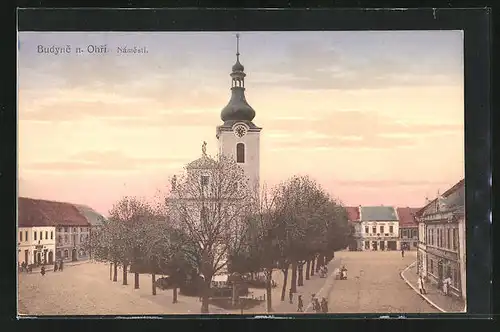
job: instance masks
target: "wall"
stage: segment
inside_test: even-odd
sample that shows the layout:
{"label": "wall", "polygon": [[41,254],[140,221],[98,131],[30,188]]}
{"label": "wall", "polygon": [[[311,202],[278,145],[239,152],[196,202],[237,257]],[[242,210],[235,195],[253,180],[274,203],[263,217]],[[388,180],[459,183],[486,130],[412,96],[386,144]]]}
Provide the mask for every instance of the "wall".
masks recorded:
{"label": "wall", "polygon": [[[58,226],[56,234],[56,256],[58,259],[61,258],[65,261],[72,261],[73,249],[76,249],[76,260],[85,260],[89,258],[89,254],[86,250],[86,240],[88,239],[90,227],[88,226]],[[66,256],[65,251],[68,251]]]}
{"label": "wall", "polygon": [[221,131],[219,138],[219,153],[236,160],[236,147],[237,143],[243,143],[245,146],[245,163],[238,163],[244,170],[252,186],[260,188],[260,132],[252,131],[248,131],[246,135],[240,138],[236,136],[232,130],[230,131]]}

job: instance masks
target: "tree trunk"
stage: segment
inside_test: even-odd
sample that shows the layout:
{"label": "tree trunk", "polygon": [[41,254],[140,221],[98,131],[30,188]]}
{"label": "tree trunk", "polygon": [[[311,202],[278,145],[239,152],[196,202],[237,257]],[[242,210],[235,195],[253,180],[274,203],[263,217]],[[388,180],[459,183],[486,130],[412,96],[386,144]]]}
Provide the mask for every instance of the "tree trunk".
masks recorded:
{"label": "tree trunk", "polygon": [[266,278],[266,293],[267,311],[268,313],[272,312],[272,301],[271,297],[272,283],[272,268],[270,269],[265,269],[264,274],[265,272]]}
{"label": "tree trunk", "polygon": [[288,272],[288,266],[286,269],[282,269],[283,275],[283,283],[281,297],[281,301],[285,301],[286,291],[287,282]]}
{"label": "tree trunk", "polygon": [[128,277],[127,271],[127,267],[126,263],[123,263],[123,279],[122,277],[123,281],[122,284],[124,285],[128,285],[127,280],[127,275]]}
{"label": "tree trunk", "polygon": [[156,278],[155,273],[152,273],[152,295],[156,295]]}
{"label": "tree trunk", "polygon": [[292,293],[296,293],[297,291],[297,263],[298,262],[294,261],[292,263],[292,269],[291,282],[290,289]]}
{"label": "tree trunk", "polygon": [[203,274],[206,278],[204,282],[203,293],[202,300],[201,313],[209,313],[209,306],[210,288],[211,284],[212,276],[208,276],[205,274]]}
{"label": "tree trunk", "polygon": [[173,302],[171,303],[175,303],[174,304],[178,302],[177,297],[177,288],[175,285],[173,288]]}
{"label": "tree trunk", "polygon": [[110,280],[112,280],[112,271],[113,263],[110,263]]}
{"label": "tree trunk", "polygon": [[232,282],[232,305],[235,309],[237,303],[238,295],[238,288],[236,282]]}
{"label": "tree trunk", "polygon": [[321,266],[321,255],[318,255],[316,259],[317,259],[316,263],[315,270],[316,273],[320,271],[319,270]]}
{"label": "tree trunk", "polygon": [[118,271],[117,271],[118,269],[116,261],[113,265],[114,267],[114,269],[113,282],[117,282],[117,277]]}
{"label": "tree trunk", "polygon": [[304,263],[302,262],[300,262],[298,266],[298,280],[297,285],[299,286],[303,286],[304,284],[303,271]]}
{"label": "tree trunk", "polygon": [[305,278],[306,280],[310,280],[310,262],[311,264],[310,260],[307,260],[306,265],[306,274]]}
{"label": "tree trunk", "polygon": [[134,289],[139,289],[139,273],[136,272],[134,275]]}
{"label": "tree trunk", "polygon": [[315,259],[314,257],[311,261],[311,268],[310,275],[313,276],[314,276],[315,272]]}

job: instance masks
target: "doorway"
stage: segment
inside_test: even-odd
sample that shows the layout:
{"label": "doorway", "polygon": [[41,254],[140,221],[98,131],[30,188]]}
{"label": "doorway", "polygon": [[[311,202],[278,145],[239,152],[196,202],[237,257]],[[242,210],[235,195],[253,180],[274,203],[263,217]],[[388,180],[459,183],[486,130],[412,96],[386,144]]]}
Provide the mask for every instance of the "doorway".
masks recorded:
{"label": "doorway", "polygon": [[29,256],[29,252],[28,250],[24,250],[24,262],[27,264],[29,264],[28,260]]}
{"label": "doorway", "polygon": [[384,251],[385,249],[385,245],[384,241],[380,241],[380,250]]}
{"label": "doorway", "polygon": [[49,264],[53,264],[53,253],[51,250],[48,255],[48,258]]}
{"label": "doorway", "polygon": [[377,241],[373,241],[372,244],[372,249],[375,251],[377,251]]}
{"label": "doorway", "polygon": [[72,251],[72,261],[77,261],[77,251],[78,250],[74,249]]}
{"label": "doorway", "polygon": [[36,263],[37,265],[41,263],[41,252],[37,252],[36,255]]}

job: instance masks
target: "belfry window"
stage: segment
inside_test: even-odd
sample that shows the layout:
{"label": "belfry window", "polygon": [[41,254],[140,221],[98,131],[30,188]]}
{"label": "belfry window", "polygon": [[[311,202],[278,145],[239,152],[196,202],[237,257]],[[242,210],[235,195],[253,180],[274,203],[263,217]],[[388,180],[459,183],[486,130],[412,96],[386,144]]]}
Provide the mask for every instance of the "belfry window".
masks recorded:
{"label": "belfry window", "polygon": [[238,143],[236,147],[237,157],[237,163],[244,163],[245,161],[245,147],[243,143]]}

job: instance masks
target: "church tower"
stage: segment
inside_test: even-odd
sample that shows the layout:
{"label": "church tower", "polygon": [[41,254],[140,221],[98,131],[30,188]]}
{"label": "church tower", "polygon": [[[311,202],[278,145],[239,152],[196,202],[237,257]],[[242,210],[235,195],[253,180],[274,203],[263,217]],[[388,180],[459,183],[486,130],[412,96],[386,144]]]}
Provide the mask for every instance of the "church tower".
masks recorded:
{"label": "church tower", "polygon": [[216,136],[218,140],[219,150],[219,154],[232,158],[243,168],[251,186],[254,188],[260,188],[260,132],[262,128],[256,126],[252,121],[256,114],[253,108],[247,103],[244,92],[245,90],[245,76],[244,67],[239,60],[239,36],[237,33],[236,38],[236,63],[232,66],[232,71],[230,75],[232,79],[231,94],[231,98],[227,106],[222,109],[221,114],[222,125],[218,126]]}

